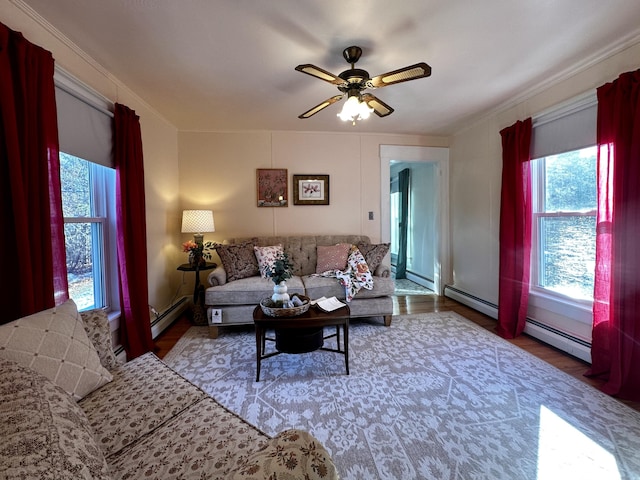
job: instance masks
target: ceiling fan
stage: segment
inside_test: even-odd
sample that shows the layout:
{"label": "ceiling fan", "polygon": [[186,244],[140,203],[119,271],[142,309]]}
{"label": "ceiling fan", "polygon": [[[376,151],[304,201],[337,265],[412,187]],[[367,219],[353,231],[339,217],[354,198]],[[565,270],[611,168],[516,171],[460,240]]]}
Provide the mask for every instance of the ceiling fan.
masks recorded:
{"label": "ceiling fan", "polygon": [[[330,83],[336,85],[341,94],[331,97],[303,113],[297,118],[304,119],[309,118],[329,106],[347,96],[347,103],[339,116],[344,120],[352,120],[355,125],[355,120],[368,117],[371,111],[380,117],[384,117],[393,113],[394,109],[370,93],[363,93],[367,89],[375,89],[407,81],[430,76],[432,67],[423,62],[385,73],[371,78],[366,70],[355,68],[355,64],[359,59],[363,50],[357,46],[349,46],[343,52],[343,56],[347,62],[351,64],[351,68],[342,72],[337,76],[323,69],[311,64],[299,65],[294,69]],[[344,113],[348,104],[354,108],[353,114]]]}

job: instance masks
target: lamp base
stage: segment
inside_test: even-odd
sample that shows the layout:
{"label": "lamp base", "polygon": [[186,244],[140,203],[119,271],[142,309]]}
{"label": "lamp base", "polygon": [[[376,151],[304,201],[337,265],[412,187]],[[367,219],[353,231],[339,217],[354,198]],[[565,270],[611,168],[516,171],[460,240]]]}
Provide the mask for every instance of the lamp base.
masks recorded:
{"label": "lamp base", "polygon": [[202,234],[197,233],[195,234],[194,235],[194,242],[197,244],[201,244],[203,243],[203,239],[204,235]]}

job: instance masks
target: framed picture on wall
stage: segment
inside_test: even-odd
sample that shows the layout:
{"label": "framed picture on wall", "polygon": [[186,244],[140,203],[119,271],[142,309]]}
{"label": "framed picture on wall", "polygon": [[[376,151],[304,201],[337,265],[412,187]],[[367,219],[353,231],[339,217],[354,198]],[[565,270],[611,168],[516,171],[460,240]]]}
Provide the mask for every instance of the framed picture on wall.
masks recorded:
{"label": "framed picture on wall", "polygon": [[317,175],[293,175],[293,185],[294,205],[329,205],[329,175]]}
{"label": "framed picture on wall", "polygon": [[287,169],[257,169],[257,207],[288,207],[288,173]]}

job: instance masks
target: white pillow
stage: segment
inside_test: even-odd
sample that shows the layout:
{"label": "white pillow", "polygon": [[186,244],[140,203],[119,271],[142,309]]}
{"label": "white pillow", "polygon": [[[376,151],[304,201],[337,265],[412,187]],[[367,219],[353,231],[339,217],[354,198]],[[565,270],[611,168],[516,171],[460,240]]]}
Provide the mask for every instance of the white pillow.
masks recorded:
{"label": "white pillow", "polygon": [[112,380],[112,375],[101,364],[95,348],[86,333],[83,323],[73,300],[69,300],[61,305],[14,321],[0,326],[0,357],[14,361],[43,375],[78,400]]}
{"label": "white pillow", "polygon": [[283,252],[283,246],[280,244],[272,246],[254,246],[254,252],[258,263],[260,274],[262,278],[269,278],[265,272],[272,269],[276,260]]}

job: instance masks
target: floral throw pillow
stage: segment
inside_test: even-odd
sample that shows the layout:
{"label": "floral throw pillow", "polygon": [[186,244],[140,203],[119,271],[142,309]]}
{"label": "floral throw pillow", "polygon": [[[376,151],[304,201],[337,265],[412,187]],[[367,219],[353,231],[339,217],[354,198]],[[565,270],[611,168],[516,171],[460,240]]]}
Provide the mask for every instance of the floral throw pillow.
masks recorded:
{"label": "floral throw pillow", "polygon": [[351,248],[351,244],[347,243],[342,243],[331,246],[317,246],[317,254],[316,273],[321,273],[332,270],[345,270],[347,265],[347,261]]}
{"label": "floral throw pillow", "polygon": [[279,255],[283,254],[283,246],[280,244],[272,246],[254,246],[254,252],[257,260],[261,278],[268,278],[265,272],[272,269],[275,262]]}
{"label": "floral throw pillow", "polygon": [[387,254],[390,247],[390,243],[374,244],[362,243],[358,243],[357,246],[360,251],[364,257],[371,272],[373,273],[382,262],[382,261]]}
{"label": "floral throw pillow", "polygon": [[229,245],[216,244],[214,247],[220,258],[227,275],[227,282],[259,275],[258,265],[254,251],[254,245],[250,242],[245,243]]}

